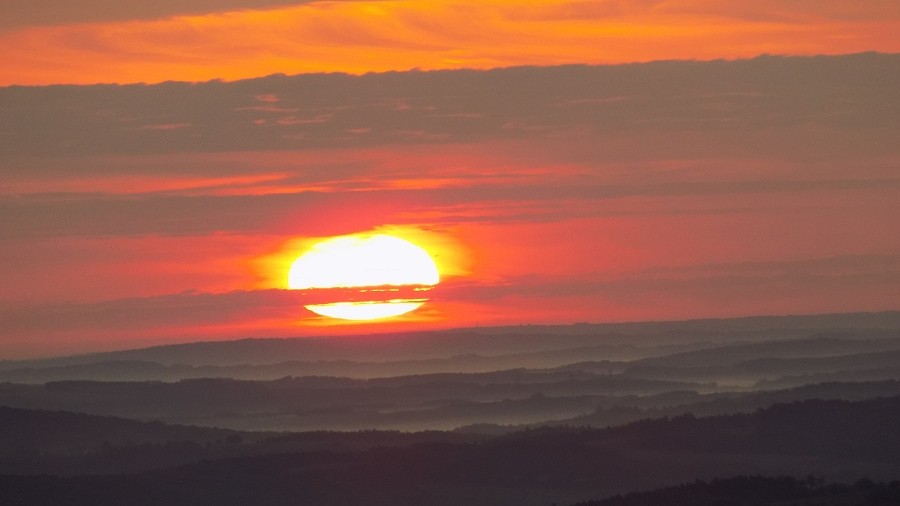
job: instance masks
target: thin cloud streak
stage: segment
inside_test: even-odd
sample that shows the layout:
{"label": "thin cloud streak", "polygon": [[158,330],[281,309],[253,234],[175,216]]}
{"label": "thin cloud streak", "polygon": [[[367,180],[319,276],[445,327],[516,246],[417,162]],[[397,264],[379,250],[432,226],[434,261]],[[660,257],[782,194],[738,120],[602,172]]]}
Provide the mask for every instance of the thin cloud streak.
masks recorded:
{"label": "thin cloud streak", "polygon": [[[650,183],[638,185],[604,185],[545,184],[539,179],[530,184],[510,186],[499,184],[444,189],[366,190],[363,195],[310,192],[243,196],[214,195],[186,196],[148,193],[142,197],[86,194],[71,197],[63,195],[39,195],[0,202],[0,213],[10,218],[0,228],[0,240],[33,237],[191,235],[209,233],[246,233],[265,228],[273,216],[292,214],[315,214],[329,208],[344,207],[377,207],[404,200],[408,203],[399,215],[412,218],[428,216],[431,222],[459,223],[473,221],[517,221],[540,222],[576,217],[610,215],[596,202],[641,197],[659,198],[787,194],[794,199],[797,193],[848,192],[860,191],[863,195],[900,194],[900,178],[887,180],[759,181]],[[366,225],[360,222],[359,228],[370,228],[378,223]]]}
{"label": "thin cloud streak", "polygon": [[66,25],[104,21],[149,20],[172,17],[180,15],[212,13],[233,10],[252,10],[287,6],[308,3],[313,0],[143,0],[131,2],[121,2],[113,0],[83,0],[73,3],[50,0],[5,0],[0,6],[0,30],[9,30],[24,27]]}

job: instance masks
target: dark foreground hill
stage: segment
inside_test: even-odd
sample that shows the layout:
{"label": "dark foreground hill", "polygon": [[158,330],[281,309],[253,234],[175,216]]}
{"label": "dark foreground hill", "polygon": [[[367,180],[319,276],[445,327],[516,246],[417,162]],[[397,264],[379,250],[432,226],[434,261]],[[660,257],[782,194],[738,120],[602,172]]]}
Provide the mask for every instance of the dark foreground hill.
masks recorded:
{"label": "dark foreground hill", "polygon": [[376,447],[400,447],[425,442],[473,442],[485,440],[488,436],[458,432],[430,432],[408,433],[389,431],[279,433],[275,432],[252,432],[138,421],[123,418],[57,411],[23,409],[0,407],[0,474],[33,475],[47,474],[70,475],[97,474],[127,474],[199,462],[248,456],[290,452],[296,453],[326,450],[333,452],[357,452]]}
{"label": "dark foreground hill", "polygon": [[126,472],[195,461],[214,455],[233,455],[233,447],[258,435],[221,429],[166,424],[159,422],[143,422],[119,418],[58,411],[34,410],[0,407],[0,473],[99,473]]}
{"label": "dark foreground hill", "polygon": [[51,453],[63,453],[80,452],[94,448],[101,444],[155,444],[176,441],[189,441],[203,443],[212,442],[243,434],[232,430],[201,427],[170,425],[159,422],[143,422],[113,417],[82,414],[58,411],[20,409],[0,406],[0,454],[9,455],[14,452]]}
{"label": "dark foreground hill", "polygon": [[839,484],[825,484],[811,477],[801,480],[791,477],[776,477],[742,476],[728,479],[717,479],[707,483],[702,481],[645,492],[631,493],[624,496],[620,495],[606,499],[580,503],[574,506],[786,506],[794,505],[849,506],[890,506],[900,504],[900,482],[878,483],[863,478],[851,485]]}
{"label": "dark foreground hill", "polygon": [[[329,444],[297,451],[291,439],[307,437],[301,434],[236,445],[247,450],[244,456],[206,459],[187,465],[126,475],[41,476],[0,476],[0,504],[35,505],[39,504],[218,505],[405,505],[531,505],[566,504],[722,476],[751,475],[821,477],[828,481],[851,483],[863,476],[886,483],[900,478],[900,396],[855,402],[811,400],[774,406],[748,414],[696,418],[692,416],[648,420],[610,429],[545,429],[521,432],[482,441],[451,440],[436,434],[394,445],[388,441],[356,449],[335,444],[343,437],[360,437],[337,434]],[[267,445],[268,453],[259,452],[259,445]]]}

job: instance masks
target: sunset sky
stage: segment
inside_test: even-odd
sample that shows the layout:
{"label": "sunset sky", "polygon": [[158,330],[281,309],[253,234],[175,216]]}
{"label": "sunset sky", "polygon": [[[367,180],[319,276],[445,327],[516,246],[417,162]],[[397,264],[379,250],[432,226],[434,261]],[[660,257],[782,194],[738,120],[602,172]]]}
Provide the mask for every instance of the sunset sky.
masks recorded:
{"label": "sunset sky", "polygon": [[[784,0],[483,1],[91,0],[63,4],[44,0],[4,0],[0,13],[0,360],[198,340],[370,333],[469,326],[677,319],[900,309],[900,36],[900,1]],[[305,310],[310,295],[287,289],[287,270],[295,257],[323,238],[374,231],[410,239],[433,254],[443,280],[423,307],[400,318],[363,324],[330,319]]]}

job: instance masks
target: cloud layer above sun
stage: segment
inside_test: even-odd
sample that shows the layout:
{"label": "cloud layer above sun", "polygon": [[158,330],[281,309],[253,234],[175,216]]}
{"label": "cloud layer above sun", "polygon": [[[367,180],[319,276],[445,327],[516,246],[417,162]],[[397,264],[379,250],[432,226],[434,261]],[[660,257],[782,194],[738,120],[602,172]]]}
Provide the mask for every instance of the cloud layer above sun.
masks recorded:
{"label": "cloud layer above sun", "polygon": [[[895,232],[900,200],[900,101],[900,56],[863,54],[837,57],[765,57],[733,62],[665,62],[612,66],[574,66],[347,75],[278,76],[231,82],[0,88],[0,278],[0,354],[10,356],[121,347],[131,343],[273,335],[283,336],[473,325],[627,320],[896,309],[896,287],[900,285],[900,236]],[[314,239],[368,231],[396,233],[428,248],[441,268],[442,282],[425,306],[395,324],[334,327],[304,310],[304,294],[285,290],[288,263]]]}
{"label": "cloud layer above sun", "polygon": [[435,2],[413,0],[365,1],[210,0],[117,2],[98,0],[62,4],[48,1],[7,0],[0,7],[0,85],[27,84],[234,80],[277,73],[334,72],[359,73],[417,69],[495,68],[522,65],[550,65],[572,63],[615,63],[673,59],[749,58],[763,53],[801,55],[850,53],[864,51],[899,52],[900,3],[893,0],[750,1],[690,0],[555,0],[536,2],[501,0],[462,0]]}

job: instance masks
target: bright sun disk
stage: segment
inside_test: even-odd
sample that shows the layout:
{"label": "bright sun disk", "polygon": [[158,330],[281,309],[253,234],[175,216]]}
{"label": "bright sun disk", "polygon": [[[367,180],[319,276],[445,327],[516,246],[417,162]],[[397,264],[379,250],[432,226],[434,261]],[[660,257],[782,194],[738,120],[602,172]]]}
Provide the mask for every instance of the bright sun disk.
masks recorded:
{"label": "bright sun disk", "polygon": [[[319,242],[293,262],[288,275],[288,287],[292,289],[318,289],[341,288],[351,289],[364,294],[374,287],[431,287],[439,283],[440,277],[437,267],[428,252],[413,243],[390,235],[379,234],[337,237]],[[427,298],[359,301],[337,301],[321,304],[310,304],[304,307],[323,316],[351,320],[369,320],[402,315],[420,307]]]}

